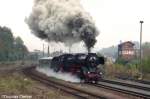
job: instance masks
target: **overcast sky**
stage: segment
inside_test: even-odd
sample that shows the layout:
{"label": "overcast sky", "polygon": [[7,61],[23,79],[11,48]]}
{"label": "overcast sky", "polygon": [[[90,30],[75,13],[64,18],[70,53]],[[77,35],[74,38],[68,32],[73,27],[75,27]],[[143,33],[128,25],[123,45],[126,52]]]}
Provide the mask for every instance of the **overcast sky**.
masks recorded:
{"label": "overcast sky", "polygon": [[[142,20],[144,21],[143,28],[143,42],[150,41],[150,10],[150,0],[82,0],[81,4],[82,4],[86,11],[90,13],[94,20],[96,25],[100,31],[100,35],[97,38],[98,41],[95,47],[96,50],[100,49],[104,47],[108,47],[114,45],[119,44],[120,40],[123,41],[139,41],[140,29],[140,25],[139,21]],[[14,36],[20,36],[23,40],[25,44],[28,48],[31,51],[35,49],[43,50],[42,49],[42,45],[44,41],[41,40],[36,37],[32,34],[31,34],[29,29],[25,22],[24,21],[25,17],[29,16],[30,13],[32,9],[33,1],[34,0],[0,0],[0,25],[10,27],[14,34]]]}

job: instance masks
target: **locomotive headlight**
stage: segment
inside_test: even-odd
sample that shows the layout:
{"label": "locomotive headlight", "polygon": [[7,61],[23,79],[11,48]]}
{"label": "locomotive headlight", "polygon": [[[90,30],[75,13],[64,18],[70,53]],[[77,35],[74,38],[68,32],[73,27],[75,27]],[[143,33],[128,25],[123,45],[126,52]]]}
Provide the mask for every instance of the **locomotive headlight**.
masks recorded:
{"label": "locomotive headlight", "polygon": [[102,75],[104,73],[101,72],[98,74]]}
{"label": "locomotive headlight", "polygon": [[89,71],[88,74],[90,73]]}

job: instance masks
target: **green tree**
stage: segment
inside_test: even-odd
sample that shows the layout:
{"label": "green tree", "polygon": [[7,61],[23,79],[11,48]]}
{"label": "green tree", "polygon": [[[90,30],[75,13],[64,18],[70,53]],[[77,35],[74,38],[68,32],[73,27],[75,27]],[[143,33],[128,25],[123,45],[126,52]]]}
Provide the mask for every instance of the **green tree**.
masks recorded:
{"label": "green tree", "polygon": [[6,27],[0,27],[0,60],[9,60],[10,55],[12,52],[13,44],[14,38],[13,40],[13,35],[10,29]]}
{"label": "green tree", "polygon": [[22,59],[27,55],[28,51],[28,50],[24,44],[23,40],[19,37],[14,38],[13,35],[12,30],[7,27],[1,27],[0,25],[0,61],[11,61],[20,60]]}
{"label": "green tree", "polygon": [[150,50],[150,42],[147,42],[143,44],[142,47],[143,54],[143,58],[148,57],[150,57],[150,52],[149,54]]}
{"label": "green tree", "polygon": [[19,37],[16,37],[14,41],[14,47],[15,57],[18,61],[19,60],[23,59],[28,52],[28,51],[25,45],[24,44],[23,40]]}

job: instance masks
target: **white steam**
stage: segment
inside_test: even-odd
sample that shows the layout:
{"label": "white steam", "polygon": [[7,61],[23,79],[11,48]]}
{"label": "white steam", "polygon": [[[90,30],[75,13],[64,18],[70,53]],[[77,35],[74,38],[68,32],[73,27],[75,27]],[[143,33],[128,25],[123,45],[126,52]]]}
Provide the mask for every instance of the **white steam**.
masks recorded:
{"label": "white steam", "polygon": [[55,72],[51,69],[47,67],[48,68],[38,67],[37,66],[36,70],[44,74],[45,74],[50,77],[55,77],[55,78],[67,81],[72,82],[80,82],[80,79],[75,76],[68,73],[56,72],[58,73]]}

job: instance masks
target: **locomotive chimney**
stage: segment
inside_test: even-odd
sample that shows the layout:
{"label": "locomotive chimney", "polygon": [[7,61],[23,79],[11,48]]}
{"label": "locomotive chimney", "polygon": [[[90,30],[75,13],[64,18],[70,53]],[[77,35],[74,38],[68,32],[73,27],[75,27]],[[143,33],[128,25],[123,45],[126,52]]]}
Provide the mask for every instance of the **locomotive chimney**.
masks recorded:
{"label": "locomotive chimney", "polygon": [[90,48],[87,49],[89,54],[90,52],[91,54],[91,49]]}

